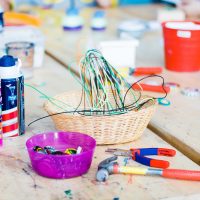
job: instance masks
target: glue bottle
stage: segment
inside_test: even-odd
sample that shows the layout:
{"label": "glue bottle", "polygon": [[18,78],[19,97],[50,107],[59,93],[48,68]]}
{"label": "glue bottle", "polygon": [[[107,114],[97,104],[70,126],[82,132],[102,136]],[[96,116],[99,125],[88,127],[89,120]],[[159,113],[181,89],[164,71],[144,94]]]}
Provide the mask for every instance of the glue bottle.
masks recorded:
{"label": "glue bottle", "polygon": [[93,15],[91,22],[91,29],[95,31],[102,31],[106,29],[107,23],[105,16],[105,12],[101,10],[97,10],[99,11],[96,11]]}
{"label": "glue bottle", "polygon": [[75,30],[73,31],[81,30],[83,26],[83,18],[79,15],[79,11],[75,4],[75,0],[70,0],[70,5],[66,12],[66,14],[63,19],[63,23],[62,21],[64,31],[71,31]]}
{"label": "glue bottle", "polygon": [[3,137],[8,137],[12,136],[12,137],[21,135],[25,133],[25,122],[24,101],[24,77],[22,73],[20,72],[21,62],[20,60],[8,55],[6,55],[0,58],[0,76],[1,82],[2,104],[2,127]]}

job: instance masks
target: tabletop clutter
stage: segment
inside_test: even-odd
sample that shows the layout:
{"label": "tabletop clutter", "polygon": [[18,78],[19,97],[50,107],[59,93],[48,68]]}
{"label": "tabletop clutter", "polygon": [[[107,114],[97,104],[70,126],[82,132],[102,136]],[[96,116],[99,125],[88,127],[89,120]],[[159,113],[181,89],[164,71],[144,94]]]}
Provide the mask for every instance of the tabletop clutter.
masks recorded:
{"label": "tabletop clutter", "polygon": [[[27,150],[29,155],[33,170],[40,175],[50,178],[61,179],[80,176],[88,172],[91,165],[96,145],[108,145],[129,142],[139,139],[150,121],[158,103],[162,105],[171,105],[165,98],[172,88],[175,87],[174,83],[165,84],[163,77],[157,74],[162,74],[162,67],[156,67],[147,68],[143,67],[135,67],[129,71],[130,76],[138,77],[138,75],[144,77],[130,84],[122,74],[118,72],[117,65],[114,53],[111,49],[115,49],[118,43],[101,43],[102,52],[96,49],[91,49],[86,52],[80,62],[80,77],[81,91],[72,91],[59,94],[52,98],[48,98],[44,105],[44,108],[53,120],[58,131],[54,132],[39,133],[29,138],[26,143]],[[24,78],[27,74],[22,67],[36,67],[41,65],[44,51],[44,39],[42,34],[36,27],[26,26],[18,27],[4,27],[1,34],[4,40],[0,40],[3,55],[0,59],[1,97],[1,125],[0,144],[3,148],[3,137],[15,137],[25,134],[25,119],[24,96]],[[170,163],[164,160],[159,160],[147,157],[149,155],[175,156],[176,151],[172,149],[159,148],[117,149],[108,148],[107,152],[115,154],[114,156],[106,159],[101,162],[97,168],[96,180],[102,182],[107,180],[110,174],[126,174],[155,175],[168,178],[200,181],[200,171],[173,169],[169,168]],[[165,60],[167,69],[179,72],[192,71],[196,71],[200,70],[200,58],[198,54],[200,51],[200,23],[192,21],[184,21],[180,22],[166,22],[162,24],[163,28],[165,47]],[[73,6],[67,12],[67,14],[63,21],[63,30],[82,29],[82,20]],[[91,28],[95,30],[104,30],[106,26],[105,16],[103,12],[96,12],[93,16]],[[117,161],[117,156],[124,156],[149,167],[149,168],[126,166],[121,166]],[[141,82],[150,77],[156,77],[161,79],[162,85],[150,85]],[[163,94],[160,98],[144,95],[143,91],[151,91]],[[134,45],[139,45],[131,41],[126,42],[125,46]],[[13,31],[17,34],[21,35],[16,42]],[[120,26],[118,31],[122,31],[122,28],[128,24]],[[132,55],[130,55],[133,65],[135,65]],[[3,19],[0,15],[1,26]],[[26,39],[23,38],[25,33]],[[190,47],[190,51],[186,50]]]}

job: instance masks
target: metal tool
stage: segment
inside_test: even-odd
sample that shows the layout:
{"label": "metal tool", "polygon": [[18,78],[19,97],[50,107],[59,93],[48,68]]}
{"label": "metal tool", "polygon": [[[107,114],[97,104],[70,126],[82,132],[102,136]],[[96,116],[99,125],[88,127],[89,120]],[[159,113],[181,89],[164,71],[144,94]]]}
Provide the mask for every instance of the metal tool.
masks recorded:
{"label": "metal tool", "polygon": [[118,156],[113,156],[113,157],[103,160],[98,166],[98,170],[96,174],[96,180],[100,182],[104,182],[108,179],[110,174],[129,174],[148,175],[152,175],[161,176],[167,178],[176,179],[189,180],[196,181],[200,181],[200,171],[187,170],[173,169],[160,169],[146,168],[134,167],[120,166],[117,161],[116,163],[117,157]]}
{"label": "metal tool", "polygon": [[136,84],[135,84],[131,87],[135,90],[141,90],[141,87],[143,91],[147,91],[161,93],[169,93],[170,91],[170,87],[166,86],[158,85],[153,85],[142,83],[138,84],[140,85]]}
{"label": "metal tool", "polygon": [[112,153],[116,156],[121,156],[132,157],[133,160],[147,166],[159,168],[168,168],[169,166],[169,162],[164,160],[159,160],[152,158],[145,157],[148,155],[155,155],[172,157],[175,156],[176,152],[176,151],[172,149],[162,148],[139,148],[127,150],[119,149],[116,148],[114,149],[109,148],[105,151],[108,152]]}
{"label": "metal tool", "polygon": [[147,75],[156,74],[161,74],[163,70],[163,68],[161,67],[137,67],[134,69],[132,69],[130,73],[132,74],[130,75],[139,76]]}
{"label": "metal tool", "polygon": [[[133,87],[134,90],[140,90],[153,92],[164,93],[169,93],[170,91],[170,87],[168,86],[156,85],[150,84],[140,83],[138,84],[134,84]],[[163,69],[162,67],[138,67],[134,69],[131,69],[130,71],[130,75],[137,76],[143,76],[157,74],[161,74]]]}

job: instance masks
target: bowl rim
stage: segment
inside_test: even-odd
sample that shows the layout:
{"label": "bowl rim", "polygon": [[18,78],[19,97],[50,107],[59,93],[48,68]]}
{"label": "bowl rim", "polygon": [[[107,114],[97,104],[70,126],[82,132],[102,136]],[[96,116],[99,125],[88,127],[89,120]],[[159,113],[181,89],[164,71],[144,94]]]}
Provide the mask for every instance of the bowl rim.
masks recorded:
{"label": "bowl rim", "polygon": [[[68,157],[72,156],[74,157],[83,156],[89,152],[91,152],[95,150],[97,144],[95,139],[89,135],[88,135],[84,133],[77,132],[65,131],[49,131],[47,132],[39,133],[35,135],[32,136],[26,140],[26,148],[29,154],[30,150],[33,154],[39,154],[43,156],[60,158],[66,157],[70,158]],[[79,134],[89,137],[92,141],[93,139],[94,145],[94,147],[90,149],[79,154],[67,155],[68,154],[64,155],[59,155],[55,156],[57,155],[47,154],[41,154],[37,152],[33,151],[33,148],[27,146],[31,139],[40,135],[49,134],[53,134],[57,132],[58,133],[66,133]]]}

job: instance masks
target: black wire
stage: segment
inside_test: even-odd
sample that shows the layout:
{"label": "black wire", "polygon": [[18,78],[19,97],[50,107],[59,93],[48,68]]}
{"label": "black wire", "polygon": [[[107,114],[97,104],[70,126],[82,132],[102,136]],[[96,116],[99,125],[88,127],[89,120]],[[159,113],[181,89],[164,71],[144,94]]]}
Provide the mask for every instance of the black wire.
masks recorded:
{"label": "black wire", "polygon": [[[28,126],[29,126],[34,123],[43,119],[53,116],[61,114],[74,113],[76,112],[77,113],[81,115],[87,116],[87,115],[86,114],[87,112],[90,113],[89,117],[90,115],[91,117],[91,113],[106,113],[105,114],[105,116],[110,116],[110,112],[113,112],[118,111],[119,113],[114,114],[116,115],[120,114],[119,115],[127,113],[127,112],[132,110],[136,108],[140,109],[142,107],[148,102],[152,99],[149,99],[146,101],[140,104],[139,105],[138,107],[134,106],[140,99],[141,97],[141,92],[140,95],[138,99],[133,103],[127,106],[124,106],[121,108],[110,110],[104,111],[106,110],[93,110],[95,111],[89,110],[84,110],[66,111],[53,114],[42,117],[35,120],[28,124]],[[131,85],[126,92],[124,97],[123,106],[127,95],[130,90],[131,89],[132,89],[134,85],[145,79],[152,77],[158,77],[162,79],[162,87],[165,94],[163,97],[158,97],[164,99],[167,95],[167,91],[165,90],[164,83],[164,78],[162,76],[158,75],[151,75],[144,77]],[[151,97],[154,99],[158,99],[159,98]],[[108,115],[106,114],[107,112],[108,114]],[[122,112],[119,112],[120,111]]]}
{"label": "black wire", "polygon": [[[126,97],[128,93],[130,90],[131,89],[132,89],[134,85],[135,85],[143,80],[147,79],[148,78],[154,77],[158,77],[162,79],[162,85],[161,85],[163,89],[164,93],[165,91],[165,96],[163,97],[159,97],[162,98],[166,98],[167,94],[167,90],[166,92],[164,85],[165,81],[164,83],[164,78],[162,76],[154,74],[144,77],[137,81],[132,84],[130,88],[129,86],[129,88],[126,92],[124,98],[124,103],[126,98]],[[154,98],[157,99],[159,98]]]}

